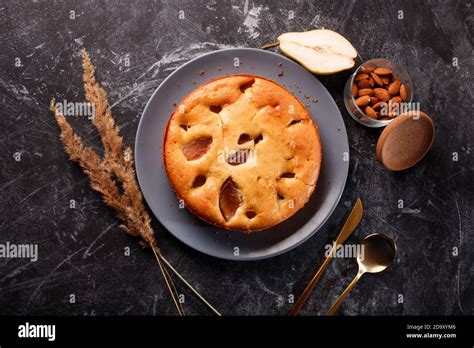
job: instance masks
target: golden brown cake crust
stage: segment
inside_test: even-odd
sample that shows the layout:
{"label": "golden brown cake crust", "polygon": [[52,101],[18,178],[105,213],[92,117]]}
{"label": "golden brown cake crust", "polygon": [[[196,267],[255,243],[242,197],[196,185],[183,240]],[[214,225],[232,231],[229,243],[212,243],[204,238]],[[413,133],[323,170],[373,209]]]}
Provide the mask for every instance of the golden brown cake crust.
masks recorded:
{"label": "golden brown cake crust", "polygon": [[232,75],[219,78],[200,86],[188,95],[177,107],[170,119],[165,133],[163,151],[165,169],[172,186],[179,198],[184,200],[186,207],[193,213],[207,222],[228,229],[248,231],[264,229],[284,221],[303,207],[313,192],[320,172],[322,154],[318,128],[301,102],[288,91],[274,82],[258,76],[248,75]]}

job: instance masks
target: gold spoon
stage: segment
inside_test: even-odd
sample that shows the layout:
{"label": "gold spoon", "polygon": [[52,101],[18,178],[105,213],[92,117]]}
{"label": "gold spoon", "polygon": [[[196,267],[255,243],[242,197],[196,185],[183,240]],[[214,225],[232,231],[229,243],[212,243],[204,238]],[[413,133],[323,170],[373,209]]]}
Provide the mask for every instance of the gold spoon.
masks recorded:
{"label": "gold spoon", "polygon": [[350,292],[364,273],[377,273],[383,271],[391,265],[395,257],[396,251],[396,246],[392,238],[386,235],[380,233],[377,233],[366,236],[361,243],[362,247],[357,256],[357,262],[360,267],[356,276],[328,311],[326,315],[332,315],[335,313],[342,302]]}

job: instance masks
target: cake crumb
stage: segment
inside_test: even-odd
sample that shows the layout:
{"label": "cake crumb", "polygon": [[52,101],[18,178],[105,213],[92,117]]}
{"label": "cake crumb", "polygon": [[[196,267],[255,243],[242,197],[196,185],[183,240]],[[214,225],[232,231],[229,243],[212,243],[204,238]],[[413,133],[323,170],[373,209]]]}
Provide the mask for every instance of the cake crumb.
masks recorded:
{"label": "cake crumb", "polygon": [[201,76],[203,76],[205,74],[205,70],[204,69],[200,69],[199,74]]}
{"label": "cake crumb", "polygon": [[317,97],[313,97],[312,102],[314,103],[318,102],[318,98]]}
{"label": "cake crumb", "polygon": [[284,72],[285,71],[281,70],[280,71],[278,74],[279,77],[284,76]]}
{"label": "cake crumb", "polygon": [[222,71],[223,69],[220,67],[217,68],[218,71]]}
{"label": "cake crumb", "polygon": [[305,99],[309,99],[310,97],[310,96],[306,94],[304,95]]}
{"label": "cake crumb", "polygon": [[282,62],[279,62],[278,65],[279,66],[281,67],[282,66]]}

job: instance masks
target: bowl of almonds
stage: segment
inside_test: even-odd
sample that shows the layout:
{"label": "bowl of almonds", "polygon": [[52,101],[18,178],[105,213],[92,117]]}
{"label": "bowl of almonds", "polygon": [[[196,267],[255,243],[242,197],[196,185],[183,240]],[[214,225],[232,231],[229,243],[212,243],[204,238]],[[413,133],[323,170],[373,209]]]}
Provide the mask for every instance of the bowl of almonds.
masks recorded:
{"label": "bowl of almonds", "polygon": [[347,82],[344,91],[344,101],[349,114],[358,122],[369,127],[383,127],[390,123],[399,115],[411,104],[413,95],[413,86],[412,81],[405,68],[394,62],[380,58],[370,60],[360,65],[350,77]]}

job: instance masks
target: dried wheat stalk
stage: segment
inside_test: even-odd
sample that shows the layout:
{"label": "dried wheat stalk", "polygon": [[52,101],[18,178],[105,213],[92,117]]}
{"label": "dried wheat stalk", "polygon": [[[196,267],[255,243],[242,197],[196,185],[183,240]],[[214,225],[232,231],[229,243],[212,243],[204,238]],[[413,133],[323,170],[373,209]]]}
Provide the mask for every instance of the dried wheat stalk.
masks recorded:
{"label": "dried wheat stalk", "polygon": [[78,163],[90,180],[90,186],[101,194],[105,203],[114,209],[122,222],[120,226],[126,233],[139,238],[142,245],[151,247],[171,296],[179,314],[184,316],[184,311],[180,303],[177,299],[177,293],[171,278],[164,266],[166,266],[210,308],[218,315],[221,314],[194,289],[164,257],[159,249],[150,223],[151,219],[143,204],[142,195],[137,183],[133,164],[133,155],[130,147],[123,148],[123,140],[119,133],[119,129],[115,124],[105,89],[95,80],[95,69],[86,50],[82,50],[83,64],[83,76],[84,88],[87,101],[93,106],[94,112],[93,123],[97,129],[101,138],[104,149],[104,157],[100,158],[93,149],[84,146],[80,137],[75,133],[65,117],[56,106],[54,98],[51,102],[50,109],[54,114],[61,131],[60,138],[71,160]]}

